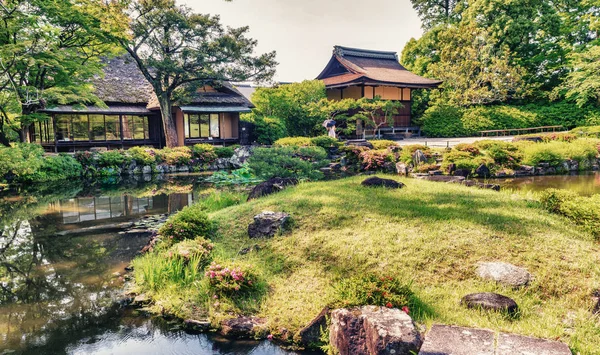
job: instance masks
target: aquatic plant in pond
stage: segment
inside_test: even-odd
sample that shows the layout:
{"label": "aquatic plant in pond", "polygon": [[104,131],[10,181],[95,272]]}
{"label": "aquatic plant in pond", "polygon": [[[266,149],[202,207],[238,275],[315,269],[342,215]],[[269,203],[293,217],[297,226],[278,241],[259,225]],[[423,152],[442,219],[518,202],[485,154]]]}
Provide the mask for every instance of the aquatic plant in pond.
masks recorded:
{"label": "aquatic plant in pond", "polygon": [[234,170],[230,172],[224,171],[218,171],[214,173],[209,177],[205,179],[205,181],[219,185],[241,185],[257,183],[262,181],[262,179],[257,178],[253,173],[248,164],[244,164],[241,168]]}

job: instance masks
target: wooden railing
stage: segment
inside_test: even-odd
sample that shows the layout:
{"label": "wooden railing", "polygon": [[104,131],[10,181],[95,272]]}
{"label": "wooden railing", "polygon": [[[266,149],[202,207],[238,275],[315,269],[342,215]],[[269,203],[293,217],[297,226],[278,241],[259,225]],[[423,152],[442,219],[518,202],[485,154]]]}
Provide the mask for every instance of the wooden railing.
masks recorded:
{"label": "wooden railing", "polygon": [[479,131],[481,137],[488,136],[492,134],[495,136],[517,135],[529,133],[548,132],[555,132],[558,130],[562,130],[563,126],[558,125],[556,126],[544,126],[528,128],[511,129],[493,130],[487,130]]}

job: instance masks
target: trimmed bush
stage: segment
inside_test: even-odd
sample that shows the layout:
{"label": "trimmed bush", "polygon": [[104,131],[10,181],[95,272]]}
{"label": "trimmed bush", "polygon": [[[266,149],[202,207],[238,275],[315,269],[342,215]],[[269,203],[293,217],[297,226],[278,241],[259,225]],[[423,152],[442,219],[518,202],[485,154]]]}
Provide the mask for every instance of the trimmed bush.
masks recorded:
{"label": "trimmed bush", "polygon": [[40,169],[43,163],[43,156],[44,152],[42,146],[35,144],[15,144],[11,147],[0,147],[0,181],[25,181],[29,175],[32,175]]}
{"label": "trimmed bush", "polygon": [[281,138],[274,142],[274,146],[279,147],[288,146],[303,147],[312,146],[314,145],[311,138],[305,137],[287,137],[285,138]]}
{"label": "trimmed bush", "polygon": [[200,237],[211,238],[215,229],[214,223],[209,219],[207,214],[203,212],[201,206],[192,205],[184,208],[176,214],[170,217],[159,230],[159,234],[168,240],[171,240],[176,242],[188,239],[194,239]]}
{"label": "trimmed bush", "polygon": [[336,148],[340,147],[342,143],[340,143],[337,139],[327,136],[317,136],[319,137],[315,137],[311,138],[312,145],[320,147],[326,149],[332,148]]}
{"label": "trimmed bush", "polygon": [[101,167],[120,167],[125,163],[126,159],[125,155],[120,151],[114,150],[110,150],[112,151],[108,151],[100,153],[98,159],[98,165]]}
{"label": "trimmed bush", "polygon": [[34,174],[30,179],[34,181],[47,181],[81,177],[83,170],[82,166],[74,157],[64,154],[56,156],[51,156],[44,159],[39,171]]}
{"label": "trimmed bush", "polygon": [[325,159],[327,154],[323,148],[317,147],[276,147],[272,148],[256,148],[253,155],[248,162],[249,166],[259,178],[268,179],[275,177],[288,178],[297,178],[303,180],[318,180],[324,177],[323,173],[319,169],[325,166],[330,162]]}
{"label": "trimmed bush", "polygon": [[156,164],[156,155],[153,149],[140,147],[133,147],[128,149],[126,153],[128,154],[131,159],[135,161],[139,165],[146,166],[150,166]]}
{"label": "trimmed bush", "polygon": [[278,118],[266,117],[256,115],[253,121],[255,125],[254,129],[254,133],[256,141],[261,144],[270,145],[280,138],[285,137],[286,133],[286,127],[284,121]]}
{"label": "trimmed bush", "polygon": [[379,170],[384,168],[387,163],[395,163],[395,155],[387,149],[381,149],[379,150],[366,150],[360,153],[358,158],[359,158],[361,164],[361,168],[368,171],[371,170]]}
{"label": "trimmed bush", "polygon": [[193,158],[197,160],[197,163],[204,164],[209,164],[215,161],[219,157],[215,151],[215,147],[209,144],[197,144],[191,147],[191,151]]}
{"label": "trimmed bush", "polygon": [[548,189],[541,193],[541,202],[544,208],[550,212],[562,215],[566,217],[582,227],[591,233],[596,237],[600,237],[600,195],[595,195],[591,197],[584,197],[579,195],[574,192],[568,190]]}
{"label": "trimmed bush", "polygon": [[373,146],[375,150],[386,149],[393,147],[400,147],[398,143],[394,141],[388,140],[373,140],[369,141]]}
{"label": "trimmed bush", "polygon": [[235,152],[233,147],[216,147],[215,146],[214,151],[218,158],[232,158],[235,153]]}
{"label": "trimmed bush", "polygon": [[192,158],[192,153],[190,147],[177,147],[173,148],[164,148],[160,154],[162,161],[169,165],[188,165]]}

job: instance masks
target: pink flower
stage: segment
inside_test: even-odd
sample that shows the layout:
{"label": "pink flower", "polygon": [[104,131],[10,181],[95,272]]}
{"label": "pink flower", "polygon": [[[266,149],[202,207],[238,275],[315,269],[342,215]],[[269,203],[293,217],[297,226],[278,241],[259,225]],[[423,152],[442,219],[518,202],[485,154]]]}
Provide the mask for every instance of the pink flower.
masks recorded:
{"label": "pink flower", "polygon": [[392,308],[393,307],[392,303],[388,302],[385,306],[388,308]]}
{"label": "pink flower", "polygon": [[407,314],[409,314],[409,308],[407,306],[403,306],[402,308],[402,312],[403,311]]}
{"label": "pink flower", "polygon": [[214,299],[218,299],[218,295],[215,294],[213,297]]}
{"label": "pink flower", "polygon": [[268,340],[272,340],[273,339],[273,335],[271,334],[270,333],[267,337]]}

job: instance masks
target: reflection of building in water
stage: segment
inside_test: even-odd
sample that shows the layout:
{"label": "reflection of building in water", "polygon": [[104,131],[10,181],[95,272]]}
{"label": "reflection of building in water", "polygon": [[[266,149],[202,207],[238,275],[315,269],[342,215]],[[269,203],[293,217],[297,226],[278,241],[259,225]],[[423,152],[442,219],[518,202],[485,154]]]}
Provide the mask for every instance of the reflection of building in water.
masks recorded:
{"label": "reflection of building in water", "polygon": [[156,214],[168,212],[168,197],[163,195],[146,197],[118,196],[79,197],[56,202],[50,205],[48,208],[56,213],[60,214],[63,224],[71,224],[97,220],[110,219],[154,213]]}

